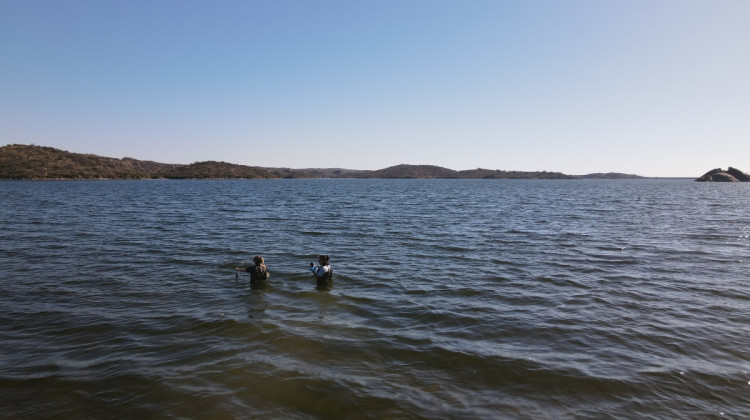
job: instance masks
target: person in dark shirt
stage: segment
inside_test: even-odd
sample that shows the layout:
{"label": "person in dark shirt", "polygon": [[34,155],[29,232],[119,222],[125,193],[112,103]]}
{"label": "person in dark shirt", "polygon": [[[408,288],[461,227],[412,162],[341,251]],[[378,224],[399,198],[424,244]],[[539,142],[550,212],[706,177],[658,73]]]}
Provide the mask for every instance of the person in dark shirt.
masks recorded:
{"label": "person in dark shirt", "polygon": [[256,256],[253,258],[254,266],[250,266],[245,268],[241,267],[236,267],[236,271],[245,271],[250,273],[251,282],[255,282],[264,281],[270,277],[270,273],[266,265],[262,256]]}

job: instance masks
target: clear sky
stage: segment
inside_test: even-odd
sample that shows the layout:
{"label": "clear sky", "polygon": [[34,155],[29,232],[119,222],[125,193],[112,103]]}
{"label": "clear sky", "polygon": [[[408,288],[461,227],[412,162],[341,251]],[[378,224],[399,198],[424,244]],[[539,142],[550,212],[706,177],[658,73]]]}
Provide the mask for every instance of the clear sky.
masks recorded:
{"label": "clear sky", "polygon": [[213,160],[264,167],[378,169],[402,163],[436,165],[454,169],[548,170],[574,174],[614,171],[650,176],[696,177],[713,168],[733,166],[750,173],[750,0],[364,0],[348,1],[282,0],[195,1],[189,0],[0,0],[0,144],[37,144],[74,152],[175,163]]}

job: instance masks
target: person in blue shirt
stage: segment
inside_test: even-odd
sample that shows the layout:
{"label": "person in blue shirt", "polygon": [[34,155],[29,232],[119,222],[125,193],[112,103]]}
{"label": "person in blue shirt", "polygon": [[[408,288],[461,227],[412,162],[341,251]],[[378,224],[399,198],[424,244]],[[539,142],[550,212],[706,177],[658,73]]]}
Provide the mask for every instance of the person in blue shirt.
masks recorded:
{"label": "person in blue shirt", "polygon": [[330,257],[327,255],[320,255],[318,259],[318,267],[312,266],[311,269],[312,274],[316,277],[318,283],[324,283],[330,281],[332,278],[332,269],[329,263]]}

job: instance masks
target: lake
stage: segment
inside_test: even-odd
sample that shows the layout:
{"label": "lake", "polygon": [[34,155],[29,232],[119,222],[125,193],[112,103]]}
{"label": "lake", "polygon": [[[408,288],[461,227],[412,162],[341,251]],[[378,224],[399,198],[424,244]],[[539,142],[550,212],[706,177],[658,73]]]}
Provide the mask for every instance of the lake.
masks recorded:
{"label": "lake", "polygon": [[[385,180],[319,179],[311,180],[111,181],[0,181],[0,418],[279,418],[288,419],[689,418],[749,418],[750,409],[750,185],[697,183],[690,180]],[[272,275],[265,284],[251,284],[246,274],[235,278],[235,266],[250,264],[254,255],[263,255]],[[326,287],[318,287],[307,269],[320,253],[330,255],[335,279]]]}

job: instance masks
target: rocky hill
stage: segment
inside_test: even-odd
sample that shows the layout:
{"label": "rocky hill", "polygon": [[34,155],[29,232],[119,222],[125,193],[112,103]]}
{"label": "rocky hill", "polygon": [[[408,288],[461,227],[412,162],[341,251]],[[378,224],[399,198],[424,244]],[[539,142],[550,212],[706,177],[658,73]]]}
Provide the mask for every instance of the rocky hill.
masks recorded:
{"label": "rocky hill", "polygon": [[214,161],[198,162],[188,165],[159,163],[150,161],[143,161],[130,158],[117,159],[88,154],[72,153],[49,147],[29,145],[10,145],[0,147],[0,179],[22,179],[31,180],[54,179],[227,179],[306,178],[336,177],[359,172],[339,169],[313,169],[296,170],[284,168],[260,168]]}
{"label": "rocky hill", "polygon": [[96,155],[71,153],[49,147],[18,145],[10,145],[0,148],[0,178],[5,179],[97,179],[101,178],[114,179],[137,179],[150,178],[174,169],[177,166],[147,161],[141,161],[129,158],[120,159],[101,157]]}
{"label": "rocky hill", "polygon": [[747,174],[735,168],[729,167],[726,171],[719,168],[709,171],[695,181],[702,182],[750,182],[750,175]]}
{"label": "rocky hill", "polygon": [[338,169],[299,169],[254,167],[213,161],[197,162],[189,165],[160,163],[129,158],[116,159],[89,154],[72,153],[49,147],[30,145],[10,145],[0,147],[0,179],[38,180],[51,179],[256,179],[283,178],[388,178],[399,179],[422,178],[449,179],[569,179],[592,178],[638,178],[634,175],[616,174],[595,174],[576,176],[544,171],[530,172],[480,169],[459,171],[431,165],[410,165],[404,164],[373,171]]}

